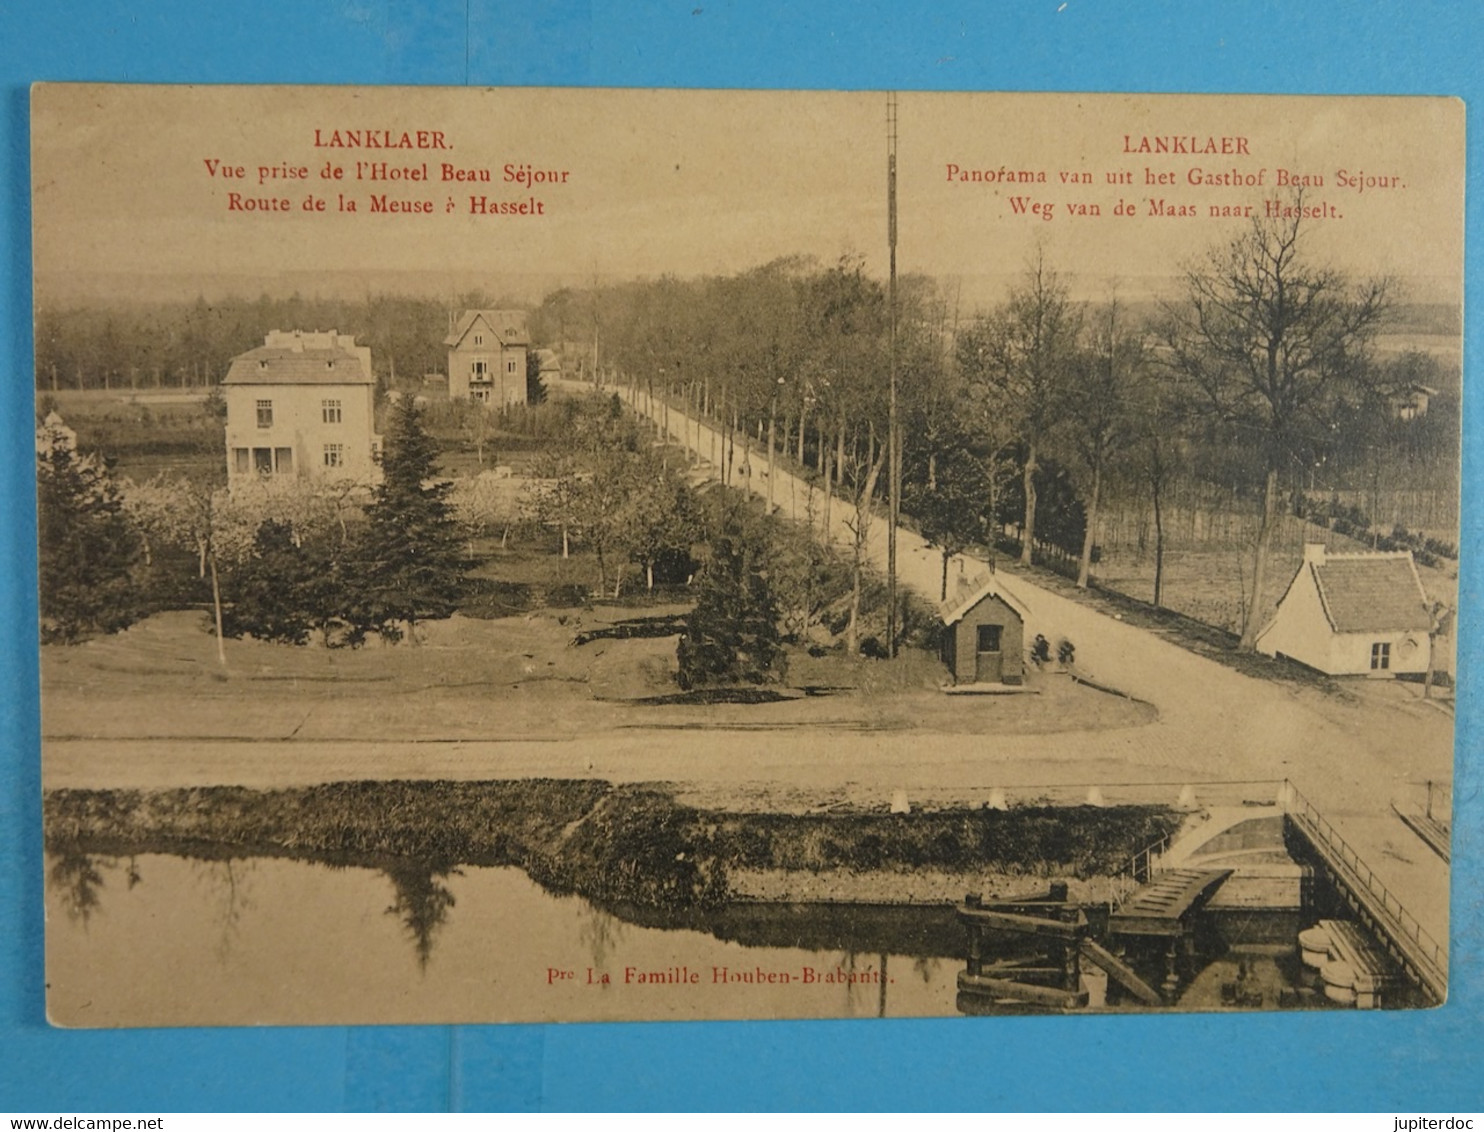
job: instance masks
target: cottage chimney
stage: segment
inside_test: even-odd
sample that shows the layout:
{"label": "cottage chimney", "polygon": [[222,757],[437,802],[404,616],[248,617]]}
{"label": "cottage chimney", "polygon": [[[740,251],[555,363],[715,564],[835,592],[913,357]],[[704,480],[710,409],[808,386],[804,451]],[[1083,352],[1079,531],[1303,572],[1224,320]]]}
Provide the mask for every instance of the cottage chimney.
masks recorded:
{"label": "cottage chimney", "polygon": [[1326,546],[1322,543],[1305,543],[1303,550],[1303,560],[1305,564],[1324,565],[1326,558]]}

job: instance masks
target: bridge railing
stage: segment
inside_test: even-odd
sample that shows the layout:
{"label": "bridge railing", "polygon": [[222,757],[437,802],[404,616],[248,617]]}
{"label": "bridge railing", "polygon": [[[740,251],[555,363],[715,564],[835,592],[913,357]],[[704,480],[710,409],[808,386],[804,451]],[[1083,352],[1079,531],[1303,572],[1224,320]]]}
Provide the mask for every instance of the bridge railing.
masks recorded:
{"label": "bridge railing", "polygon": [[1335,828],[1291,782],[1284,782],[1284,808],[1287,813],[1301,820],[1307,833],[1319,843],[1317,847],[1326,852],[1334,862],[1345,870],[1379,911],[1380,917],[1391,921],[1384,926],[1394,934],[1396,943],[1414,948],[1419,959],[1432,967],[1439,978],[1446,979],[1447,949],[1431,935],[1389,890]]}

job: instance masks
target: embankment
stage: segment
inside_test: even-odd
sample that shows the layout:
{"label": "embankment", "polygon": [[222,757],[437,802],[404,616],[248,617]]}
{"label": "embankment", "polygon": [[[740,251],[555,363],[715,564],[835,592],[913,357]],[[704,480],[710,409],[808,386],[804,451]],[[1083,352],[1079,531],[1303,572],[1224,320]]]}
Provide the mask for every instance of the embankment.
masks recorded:
{"label": "embankment", "polygon": [[1163,806],[1022,806],[1007,810],[955,809],[898,814],[870,811],[820,814],[726,813],[684,806],[662,785],[616,785],[596,780],[525,779],[504,781],[363,781],[274,790],[223,787],[159,790],[56,790],[43,800],[47,849],[55,854],[125,856],[156,852],[206,858],[277,856],[344,864],[381,864],[390,857],[445,868],[463,864],[517,866],[552,892],[576,893],[594,901],[660,908],[719,907],[736,898],[839,898],[844,876],[885,903],[923,898],[910,882],[921,875],[1086,879],[1113,874],[1137,851],[1175,829],[1181,816]]}

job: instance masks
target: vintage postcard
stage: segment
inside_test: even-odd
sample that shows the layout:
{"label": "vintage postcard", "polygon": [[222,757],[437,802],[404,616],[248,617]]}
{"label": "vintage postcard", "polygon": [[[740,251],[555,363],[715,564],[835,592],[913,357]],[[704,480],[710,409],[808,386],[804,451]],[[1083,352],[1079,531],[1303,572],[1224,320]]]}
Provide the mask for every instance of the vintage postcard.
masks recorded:
{"label": "vintage postcard", "polygon": [[1454,99],[1397,98],[40,85],[32,96],[47,999],[54,1024],[75,1027],[1421,1008],[1446,1000],[1459,516],[1464,110]]}

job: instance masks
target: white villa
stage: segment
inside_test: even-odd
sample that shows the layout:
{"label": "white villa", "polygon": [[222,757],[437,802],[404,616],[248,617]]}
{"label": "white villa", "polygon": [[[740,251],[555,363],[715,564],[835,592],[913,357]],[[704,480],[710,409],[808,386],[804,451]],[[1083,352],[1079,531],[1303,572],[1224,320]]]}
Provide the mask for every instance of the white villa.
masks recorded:
{"label": "white villa", "polygon": [[374,432],[374,386],[370,347],[356,345],[354,337],[334,332],[274,331],[268,333],[262,346],[235,357],[222,384],[227,405],[226,450],[229,485],[251,477],[292,475],[375,484],[380,481],[381,437]]}

